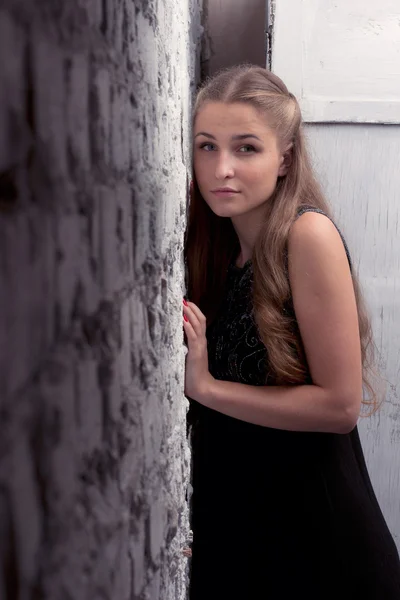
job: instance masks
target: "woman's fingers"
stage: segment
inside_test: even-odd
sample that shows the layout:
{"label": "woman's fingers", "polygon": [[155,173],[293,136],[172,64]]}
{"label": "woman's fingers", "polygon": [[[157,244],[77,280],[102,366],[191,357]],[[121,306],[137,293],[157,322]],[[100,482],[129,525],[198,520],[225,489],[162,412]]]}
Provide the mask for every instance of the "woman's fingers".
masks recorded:
{"label": "woman's fingers", "polygon": [[183,308],[184,314],[189,320],[195,332],[199,335],[205,335],[206,325],[206,321],[205,317],[198,307],[193,303],[183,300]]}
{"label": "woman's fingers", "polygon": [[196,333],[199,336],[203,334],[202,326],[196,314],[188,303],[185,304],[185,300],[183,306],[184,319],[187,318],[189,322],[193,329]]}
{"label": "woman's fingers", "polygon": [[197,305],[191,302],[187,301],[187,304],[194,313],[196,316],[200,324],[205,327],[206,323],[206,318]]}
{"label": "woman's fingers", "polygon": [[184,317],[183,323],[184,329],[187,339],[188,343],[195,341],[198,337],[198,336],[191,323],[189,319],[187,321]]}

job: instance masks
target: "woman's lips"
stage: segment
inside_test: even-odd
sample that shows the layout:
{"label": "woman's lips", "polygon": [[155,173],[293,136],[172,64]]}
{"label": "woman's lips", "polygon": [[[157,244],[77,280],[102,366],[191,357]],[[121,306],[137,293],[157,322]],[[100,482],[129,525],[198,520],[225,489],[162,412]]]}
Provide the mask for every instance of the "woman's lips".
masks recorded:
{"label": "woman's lips", "polygon": [[212,193],[217,196],[220,197],[227,197],[232,196],[239,193],[238,191],[232,189],[226,188],[222,188],[218,189],[212,190]]}

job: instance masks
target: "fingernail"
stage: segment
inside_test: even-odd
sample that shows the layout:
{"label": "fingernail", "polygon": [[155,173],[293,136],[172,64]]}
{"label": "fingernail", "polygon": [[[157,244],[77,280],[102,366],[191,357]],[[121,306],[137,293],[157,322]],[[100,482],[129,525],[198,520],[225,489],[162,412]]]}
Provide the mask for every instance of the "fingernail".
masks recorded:
{"label": "fingernail", "polygon": [[188,304],[185,298],[183,300],[183,304],[186,306],[188,306]]}
{"label": "fingernail", "polygon": [[187,322],[188,322],[188,319],[186,315],[183,315],[184,320]]}

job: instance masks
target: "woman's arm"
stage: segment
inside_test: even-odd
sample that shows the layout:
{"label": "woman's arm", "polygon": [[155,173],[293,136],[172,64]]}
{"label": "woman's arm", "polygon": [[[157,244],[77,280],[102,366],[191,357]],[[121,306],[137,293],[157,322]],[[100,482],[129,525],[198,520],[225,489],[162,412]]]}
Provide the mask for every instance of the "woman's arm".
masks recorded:
{"label": "woman's arm", "polygon": [[191,389],[186,393],[201,403],[225,414],[254,424],[288,430],[345,433],[353,430],[358,418],[362,395],[362,374],[358,319],[353,286],[347,258],[341,238],[333,224],[325,216],[315,213],[306,213],[294,223],[289,236],[289,275],[295,311],[311,374],[313,385],[259,387],[225,381],[214,380],[205,367],[204,356],[205,338],[205,320],[198,308],[191,303],[183,308],[187,319],[185,326],[189,348],[187,367],[187,383]]}

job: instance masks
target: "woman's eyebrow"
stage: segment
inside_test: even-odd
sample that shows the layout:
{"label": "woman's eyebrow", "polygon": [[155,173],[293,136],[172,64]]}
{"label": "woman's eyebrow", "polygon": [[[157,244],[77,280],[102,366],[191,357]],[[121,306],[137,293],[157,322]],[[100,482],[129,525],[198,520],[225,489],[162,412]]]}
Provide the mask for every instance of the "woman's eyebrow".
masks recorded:
{"label": "woman's eyebrow", "polygon": [[[253,134],[249,134],[245,133],[247,134],[240,134],[232,136],[232,140],[241,140],[249,138],[253,138],[262,141],[259,137]],[[211,139],[216,140],[215,136],[211,134],[204,132],[199,132],[195,135],[195,139],[196,138],[201,135],[202,135]]]}
{"label": "woman's eyebrow", "polygon": [[204,132],[200,132],[196,134],[195,137],[196,138],[201,135],[206,136],[204,137],[208,137],[214,140],[216,139],[214,135]]}
{"label": "woman's eyebrow", "polygon": [[262,141],[259,137],[253,134],[241,134],[233,136],[232,135],[232,139],[235,140],[242,140],[248,138],[252,138]]}

